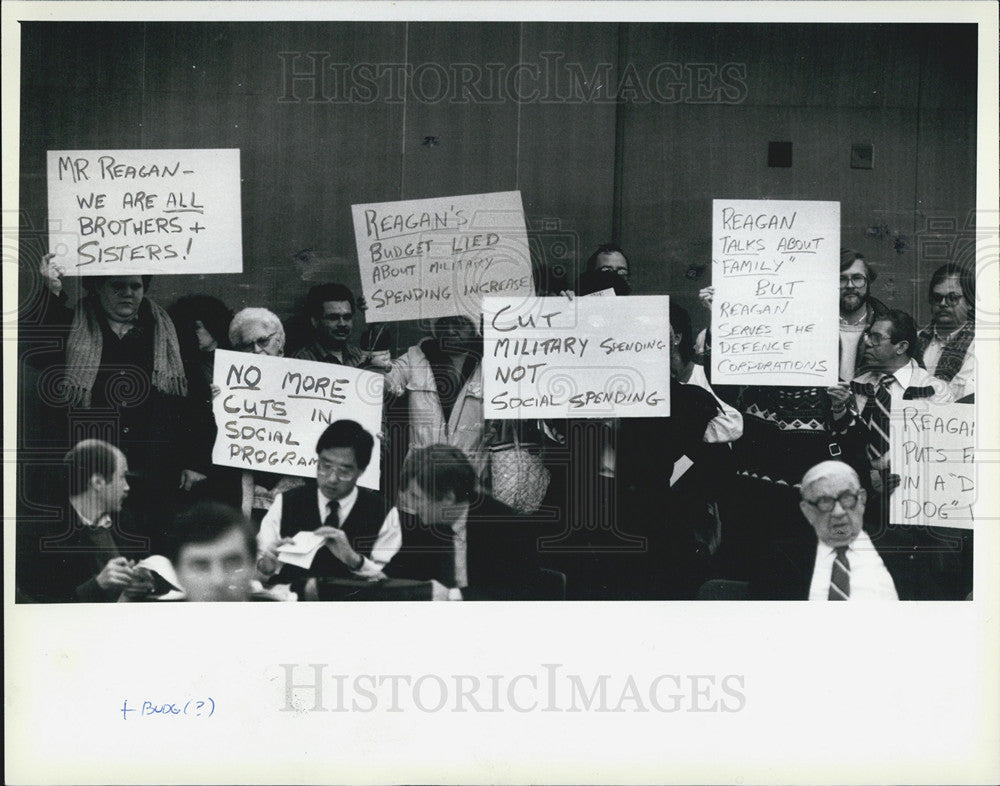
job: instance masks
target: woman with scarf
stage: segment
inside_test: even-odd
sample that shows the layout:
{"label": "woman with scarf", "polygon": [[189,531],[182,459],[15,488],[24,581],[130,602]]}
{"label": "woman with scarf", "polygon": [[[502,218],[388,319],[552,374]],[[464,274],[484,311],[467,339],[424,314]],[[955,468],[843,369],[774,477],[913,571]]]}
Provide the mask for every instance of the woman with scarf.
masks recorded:
{"label": "woman with scarf", "polygon": [[46,384],[42,394],[66,416],[64,437],[69,444],[86,435],[103,439],[117,446],[126,456],[130,470],[130,506],[144,533],[156,541],[165,533],[166,521],[174,506],[182,468],[178,459],[176,439],[181,427],[182,409],[188,386],[174,325],[166,312],[146,296],[150,276],[85,277],[82,282],[86,295],[72,308],[62,290],[62,271],[52,263],[52,253],[42,259],[41,270],[47,291],[43,293],[43,322],[64,332],[65,356],[43,375]]}

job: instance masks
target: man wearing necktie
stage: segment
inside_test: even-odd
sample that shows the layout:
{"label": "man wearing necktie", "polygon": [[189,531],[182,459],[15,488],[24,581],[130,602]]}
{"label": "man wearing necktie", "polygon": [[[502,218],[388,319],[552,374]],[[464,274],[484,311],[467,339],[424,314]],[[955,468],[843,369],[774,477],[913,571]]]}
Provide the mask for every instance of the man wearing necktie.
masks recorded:
{"label": "man wearing necktie", "polygon": [[853,427],[867,430],[867,453],[872,466],[871,487],[878,494],[888,497],[899,483],[899,476],[889,473],[889,421],[892,410],[904,401],[925,398],[935,403],[948,403],[954,398],[947,384],[927,373],[914,356],[917,346],[917,331],[913,318],[901,310],[889,310],[875,321],[864,335],[864,348],[861,366],[864,370],[849,385],[831,389],[835,430],[845,432]]}
{"label": "man wearing necktie", "polygon": [[815,533],[777,542],[762,563],[759,573],[750,583],[751,598],[763,600],[822,600],[837,601],[898,600],[898,596],[893,578],[872,541],[862,527],[867,496],[854,469],[840,461],[825,461],[811,468],[802,479],[800,509]]}
{"label": "man wearing necktie", "polygon": [[[277,582],[293,582],[313,576],[351,578],[370,575],[365,569],[386,512],[385,500],[379,492],[357,487],[357,481],[369,464],[375,440],[357,421],[339,420],[330,425],[319,438],[317,445],[317,478],[300,487],[278,495],[262,521],[258,539],[259,560],[258,569],[264,578],[269,578],[280,572]],[[280,546],[292,542],[296,534],[303,531],[311,532],[324,540],[308,568],[284,564],[278,558]]]}

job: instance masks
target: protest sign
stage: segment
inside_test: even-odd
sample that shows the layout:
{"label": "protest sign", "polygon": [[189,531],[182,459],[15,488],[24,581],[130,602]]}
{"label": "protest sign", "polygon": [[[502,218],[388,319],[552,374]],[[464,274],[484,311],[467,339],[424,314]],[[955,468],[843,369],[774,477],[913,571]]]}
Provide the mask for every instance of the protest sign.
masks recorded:
{"label": "protest sign", "polygon": [[213,462],[220,465],[314,478],[316,474],[316,442],[328,425],[338,420],[349,419],[357,422],[376,438],[371,462],[358,481],[360,486],[379,489],[380,469],[379,434],[381,430],[383,377],[379,374],[334,364],[221,350],[216,350],[213,382],[221,391],[212,404],[218,431],[213,451]]}
{"label": "protest sign", "polygon": [[894,406],[890,419],[890,471],[900,476],[900,484],[890,497],[890,523],[902,525],[926,525],[973,529],[973,507],[977,494],[975,406],[970,404],[937,404],[921,399],[904,401],[900,407]]}
{"label": "protest sign", "polygon": [[532,297],[534,292],[528,244],[520,191],[493,193],[351,206],[363,292],[367,303],[366,322],[375,322],[432,318],[464,314],[478,324],[484,295]]}
{"label": "protest sign", "polygon": [[712,283],[714,287],[712,314],[711,376],[713,383],[800,387],[836,385],[838,377],[838,294],[840,227],[839,202],[752,200],[713,200]]}
{"label": "protest sign", "polygon": [[67,275],[112,275],[238,273],[242,271],[240,162],[238,149],[199,149],[191,150],[153,150],[47,151],[49,250]]}
{"label": "protest sign", "polygon": [[669,298],[665,296],[637,296],[624,298],[575,298],[553,297],[525,299],[492,297],[484,299],[484,348],[483,369],[485,417],[501,419],[667,417],[670,413],[670,347]]}

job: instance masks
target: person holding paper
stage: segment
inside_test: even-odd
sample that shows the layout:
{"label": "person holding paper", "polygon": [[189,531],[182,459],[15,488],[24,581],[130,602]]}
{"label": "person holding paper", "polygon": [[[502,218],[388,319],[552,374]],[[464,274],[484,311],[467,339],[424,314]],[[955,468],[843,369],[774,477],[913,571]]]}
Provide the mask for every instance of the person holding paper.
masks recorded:
{"label": "person holding paper", "polygon": [[120,527],[118,518],[130,489],[126,476],[129,470],[128,460],[122,451],[101,440],[89,439],[77,443],[63,458],[62,466],[68,485],[68,493],[61,501],[62,520],[49,532],[41,533],[30,521],[18,521],[19,558],[17,568],[17,584],[30,600],[42,602],[116,602],[123,593],[138,598],[154,591],[150,576],[136,567],[135,557],[144,555],[148,549],[148,539],[131,536]]}
{"label": "person holding paper", "polygon": [[128,459],[134,493],[127,504],[135,512],[136,524],[154,539],[163,535],[169,514],[175,504],[182,468],[179,453],[176,438],[182,426],[188,385],[175,328],[168,314],[148,297],[151,276],[89,276],[82,279],[85,296],[71,309],[62,286],[63,270],[49,253],[42,260],[40,270],[44,286],[40,305],[43,324],[61,331],[65,349],[58,358],[50,358],[58,373],[42,396],[53,409],[47,425],[64,431],[51,437],[63,445],[74,421],[87,420],[98,433],[114,435],[112,440]]}
{"label": "person holding paper", "polygon": [[484,419],[482,369],[482,340],[471,320],[463,315],[434,319],[431,329],[432,336],[409,348],[405,354],[393,361],[385,377],[385,391],[392,396],[408,395],[409,435],[410,451],[434,444],[447,444],[461,449],[471,463],[481,481],[485,478],[488,467],[487,452],[488,433]]}
{"label": "person holding paper", "polygon": [[[278,495],[262,522],[258,538],[260,557],[257,570],[275,583],[299,582],[311,576],[343,578],[378,574],[367,561],[386,514],[385,500],[379,492],[357,487],[357,482],[370,460],[375,440],[357,421],[338,420],[326,428],[317,442],[317,479]],[[306,542],[307,549],[298,548],[297,541]]]}
{"label": "person holding paper", "polygon": [[867,370],[852,381],[850,388],[831,389],[834,430],[843,433],[852,428],[864,429],[867,453],[872,466],[871,473],[872,487],[876,493],[891,492],[899,482],[898,476],[890,475],[888,463],[888,420],[891,410],[902,405],[903,400],[928,399],[935,403],[946,403],[954,400],[954,395],[946,382],[932,376],[916,362],[913,356],[917,346],[917,332],[912,316],[894,308],[880,316],[865,334],[862,364]]}
{"label": "person holding paper", "polygon": [[[270,309],[248,306],[235,314],[229,327],[229,338],[234,350],[277,357],[284,356],[285,332],[281,321]],[[272,504],[277,495],[302,485],[301,478],[260,471],[243,471],[242,476],[241,508],[245,516],[256,521],[260,520]]]}
{"label": "person holding paper", "polygon": [[368,570],[380,568],[390,577],[434,582],[435,598],[447,597],[452,600],[514,600],[532,598],[541,575],[537,558],[537,530],[531,517],[522,516],[490,497],[478,494],[477,477],[464,452],[453,446],[438,444],[413,450],[403,462],[397,505],[388,514],[378,536]]}
{"label": "person holding paper", "polygon": [[358,368],[366,366],[371,358],[371,353],[365,353],[350,341],[355,313],[355,297],[348,288],[338,283],[327,283],[312,287],[309,291],[306,302],[306,313],[313,330],[313,339],[311,343],[295,352],[294,358],[332,363]]}
{"label": "person holding paper", "polygon": [[928,295],[932,313],[932,322],[918,334],[919,349],[926,370],[935,377],[948,383],[956,399],[972,403],[975,390],[975,358],[972,346],[975,338],[975,275],[972,269],[951,263],[938,268],[931,278]]}
{"label": "person holding paper", "polygon": [[774,543],[751,577],[749,592],[751,599],[762,600],[860,601],[892,601],[898,599],[895,583],[880,554],[862,527],[867,496],[855,471],[848,465],[838,461],[825,461],[809,469],[801,481],[801,512],[812,528],[812,533],[802,527],[801,534]]}

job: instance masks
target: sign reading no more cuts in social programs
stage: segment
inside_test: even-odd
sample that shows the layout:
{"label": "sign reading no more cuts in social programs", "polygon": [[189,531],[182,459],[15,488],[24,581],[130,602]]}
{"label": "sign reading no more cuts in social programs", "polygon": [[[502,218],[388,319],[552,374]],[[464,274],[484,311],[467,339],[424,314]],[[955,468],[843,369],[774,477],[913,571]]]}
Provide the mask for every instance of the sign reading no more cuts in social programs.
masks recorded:
{"label": "sign reading no more cuts in social programs", "polygon": [[383,378],[377,373],[334,364],[221,350],[216,350],[213,382],[222,391],[212,402],[218,432],[213,451],[213,463],[221,465],[312,478],[316,476],[316,443],[323,431],[333,422],[343,419],[355,420],[376,438],[371,462],[358,481],[361,486],[378,489],[380,480],[380,453],[378,436],[381,430]]}
{"label": "sign reading no more cuts in social programs", "polygon": [[240,162],[239,149],[47,151],[49,249],[55,256],[53,261],[69,275],[204,274],[242,272]]}

